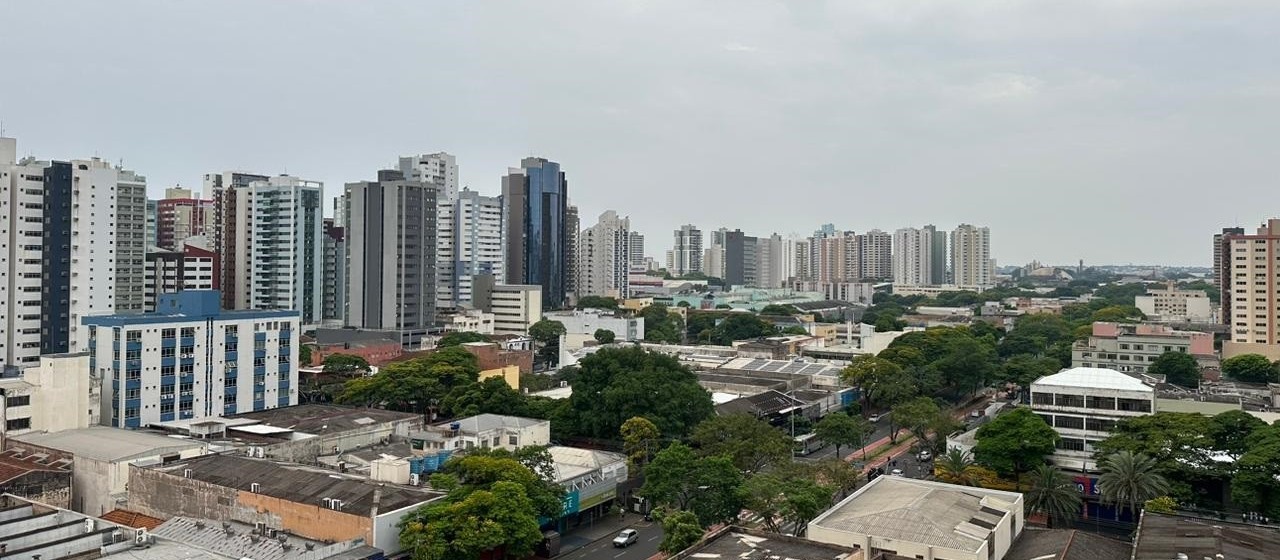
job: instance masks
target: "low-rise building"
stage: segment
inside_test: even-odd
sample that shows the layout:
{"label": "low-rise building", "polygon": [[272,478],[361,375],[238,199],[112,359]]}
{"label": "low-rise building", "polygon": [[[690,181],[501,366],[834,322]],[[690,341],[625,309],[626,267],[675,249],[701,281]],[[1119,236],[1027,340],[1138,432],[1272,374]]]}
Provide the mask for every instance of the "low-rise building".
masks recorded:
{"label": "low-rise building", "polygon": [[1104,368],[1076,367],[1043,377],[1031,383],[1031,409],[1057,431],[1060,437],[1051,461],[1060,467],[1085,472],[1097,471],[1097,464],[1093,458],[1098,442],[1107,438],[1117,422],[1125,419],[1152,414],[1155,410],[1156,396],[1154,387],[1135,376]]}
{"label": "low-rise building", "polygon": [[550,421],[546,420],[491,414],[482,414],[428,427],[423,431],[411,433],[409,437],[412,449],[422,455],[442,455],[441,462],[454,452],[477,448],[499,448],[511,451],[526,446],[548,445],[550,441]]}
{"label": "low-rise building", "polygon": [[935,297],[942,294],[960,292],[971,292],[980,293],[986,290],[988,286],[970,285],[947,285],[925,286],[918,286],[895,284],[892,287],[892,294],[904,296],[921,295],[929,297]]}
{"label": "low-rise building", "polygon": [[494,334],[505,334],[522,335],[527,334],[528,328],[542,319],[542,287],[538,285],[522,285],[497,283],[493,275],[478,275],[473,278],[473,301],[475,309],[494,314]]}
{"label": "low-rise building", "polygon": [[1198,559],[1261,560],[1272,560],[1280,557],[1280,530],[1272,526],[1235,522],[1236,517],[1206,519],[1197,517],[1156,513],[1146,510],[1142,515],[1134,539],[1132,560]]}
{"label": "low-rise building", "polygon": [[559,312],[549,312],[544,314],[545,319],[559,322],[564,325],[567,338],[576,336],[591,338],[597,330],[603,329],[614,332],[616,342],[630,342],[644,340],[644,323],[642,318],[621,316],[607,311],[591,309]]}
{"label": "low-rise building", "polygon": [[962,486],[891,476],[880,476],[808,523],[807,534],[808,540],[846,547],[856,547],[870,555],[883,554],[911,558],[958,560],[1001,560],[1024,528],[1023,497],[1021,493]]}
{"label": "low-rise building", "polygon": [[1176,288],[1171,281],[1163,288],[1149,287],[1145,295],[1135,296],[1135,305],[1149,320],[1157,322],[1188,323],[1214,323],[1217,319],[1213,305],[1206,292],[1199,290],[1185,290]]}
{"label": "low-rise building", "polygon": [[1107,322],[1094,322],[1092,328],[1092,334],[1087,341],[1077,341],[1072,348],[1072,366],[1106,368],[1128,373],[1145,373],[1151,364],[1166,352],[1181,352],[1193,355],[1202,366],[1211,366],[1217,362],[1214,358],[1213,337],[1211,333],[1175,330],[1165,325],[1145,324],[1123,324]]}
{"label": "low-rise building", "polygon": [[6,444],[7,450],[22,449],[25,455],[44,454],[56,460],[70,460],[72,470],[72,510],[92,515],[100,515],[114,509],[127,498],[130,465],[158,465],[207,454],[208,444],[196,440],[174,438],[145,432],[98,426],[87,428],[40,434],[27,434],[10,439]]}
{"label": "low-rise building", "polygon": [[470,332],[493,336],[495,332],[495,314],[473,309],[460,309],[445,320],[443,328],[445,332]]}
{"label": "low-rise building", "polygon": [[[461,344],[462,348],[477,357],[478,367],[483,371],[505,369],[514,366],[520,374],[532,373],[533,367],[534,351],[530,349],[507,349],[501,344],[493,342],[475,342]],[[518,385],[513,387],[518,389]]]}
{"label": "low-rise building", "polygon": [[601,517],[610,510],[617,497],[617,486],[628,479],[628,466],[626,457],[618,453],[562,446],[551,446],[546,449],[552,460],[555,482],[563,486],[566,492],[561,524],[563,529],[565,518],[572,519],[576,516],[586,515],[593,519]]}
{"label": "low-rise building", "polygon": [[178,516],[246,524],[267,532],[283,532],[318,541],[339,542],[359,540],[393,555],[400,551],[398,523],[416,508],[442,498],[445,494],[416,487],[391,484],[322,469],[233,455],[216,454],[152,467],[132,466],[129,472],[129,509],[152,517],[167,518]]}
{"label": "low-rise building", "polygon": [[862,551],[854,547],[825,544],[802,538],[733,526],[725,526],[711,532],[696,544],[669,557],[668,560],[690,560],[739,559],[743,560],[768,559],[805,560],[870,560]]}
{"label": "low-rise building", "polygon": [[71,354],[51,354],[40,356],[38,366],[23,368],[21,377],[0,379],[0,438],[35,432],[55,432],[70,429],[86,428],[100,423],[101,395],[101,379],[90,372],[88,351]]}
{"label": "low-rise building", "polygon": [[40,452],[31,452],[20,446],[0,451],[0,494],[10,494],[26,499],[61,508],[70,508],[72,478],[71,459]]}
{"label": "low-rise building", "polygon": [[321,366],[325,358],[335,354],[351,355],[362,357],[371,365],[382,365],[401,358],[406,352],[399,331],[352,329],[334,329],[320,328],[315,331],[315,342],[312,347],[309,366]]}

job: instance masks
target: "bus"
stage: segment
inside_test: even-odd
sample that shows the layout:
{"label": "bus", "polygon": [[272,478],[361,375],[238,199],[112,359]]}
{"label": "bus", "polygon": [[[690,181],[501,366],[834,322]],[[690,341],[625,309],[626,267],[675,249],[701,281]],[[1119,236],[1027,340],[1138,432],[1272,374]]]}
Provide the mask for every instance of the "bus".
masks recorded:
{"label": "bus", "polygon": [[808,455],[822,448],[826,445],[812,433],[800,435],[794,437],[793,456],[803,456]]}

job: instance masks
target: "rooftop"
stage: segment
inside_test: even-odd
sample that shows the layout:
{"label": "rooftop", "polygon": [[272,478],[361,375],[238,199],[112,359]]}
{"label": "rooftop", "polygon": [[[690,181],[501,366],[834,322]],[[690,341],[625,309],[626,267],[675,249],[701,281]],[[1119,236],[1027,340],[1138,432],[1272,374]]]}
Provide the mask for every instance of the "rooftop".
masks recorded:
{"label": "rooftop", "polygon": [[1186,554],[1189,559],[1213,558],[1220,554],[1230,560],[1273,560],[1280,557],[1280,530],[1270,527],[1191,517],[1144,512],[1135,539],[1133,560],[1165,560],[1178,558],[1179,553]]}
{"label": "rooftop", "polygon": [[1043,377],[1035,381],[1032,385],[1080,388],[1091,388],[1148,392],[1154,393],[1154,388],[1127,374],[1109,368],[1074,367],[1061,372]]}
{"label": "rooftop", "polygon": [[815,519],[810,525],[828,529],[972,552],[979,551],[996,525],[1021,506],[1021,494],[882,475]]}
{"label": "rooftop", "polygon": [[62,472],[70,475],[70,467],[71,461],[43,453],[28,453],[19,446],[0,452],[0,485],[32,472]]}
{"label": "rooftop", "polygon": [[725,559],[750,560],[840,560],[854,553],[855,549],[820,543],[799,538],[736,527],[729,527],[714,534],[705,541],[678,554],[672,560],[688,559],[707,560]]}
{"label": "rooftop", "polygon": [[460,432],[473,434],[493,430],[510,428],[517,429],[542,424],[549,424],[548,420],[490,414],[486,413],[436,425],[437,428],[450,428],[452,424],[459,424]]}
{"label": "rooftop", "polygon": [[721,414],[730,414],[743,413],[758,416],[788,412],[798,406],[802,406],[804,402],[789,396],[776,390],[767,390],[761,393],[732,400],[717,406],[717,412]]}
{"label": "rooftop", "polygon": [[211,318],[222,320],[267,319],[298,319],[300,315],[299,311],[287,310],[225,310],[220,308],[220,292],[216,290],[186,290],[172,294],[159,294],[157,298],[156,311],[151,313],[133,314],[84,316],[81,320],[84,325],[118,326],[165,323],[186,321],[191,322]]}
{"label": "rooftop", "polygon": [[175,542],[170,543],[161,541],[158,547],[161,553],[157,558],[166,558],[163,554],[189,547],[211,552],[221,556],[182,556],[186,558],[236,558],[260,560],[306,560],[330,558],[342,552],[361,546],[353,542],[330,544],[301,538],[295,535],[279,532],[273,539],[268,535],[255,534],[254,527],[239,523],[224,523],[208,520],[183,517],[173,517],[151,531],[158,538]]}
{"label": "rooftop", "polygon": [[98,426],[50,433],[37,433],[15,436],[11,439],[34,445],[71,453],[77,457],[106,461],[123,461],[136,458],[205,447],[203,443],[189,439],[159,435],[146,432]]}
{"label": "rooftop", "polygon": [[617,453],[580,448],[560,446],[551,446],[546,448],[551,456],[556,472],[556,481],[565,481],[611,465],[626,463],[626,457]]}
{"label": "rooftop", "polygon": [[101,519],[123,526],[134,528],[143,528],[149,530],[153,530],[164,522],[163,519],[147,516],[139,513],[121,509],[114,509],[102,515]]}
{"label": "rooftop", "polygon": [[1005,555],[1004,560],[1130,560],[1134,548],[1131,543],[1071,529],[1048,529],[1026,528]]}
{"label": "rooftop", "polygon": [[340,500],[342,511],[368,516],[372,509],[375,490],[381,488],[379,509],[383,511],[395,510],[440,498],[444,494],[422,489],[376,483],[360,477],[340,475],[331,471],[244,457],[236,455],[207,455],[188,460],[169,464],[157,469],[182,478],[190,469],[190,478],[216,485],[248,492],[253,490],[252,484],[258,484],[257,493],[303,504],[320,505],[327,498]]}
{"label": "rooftop", "polygon": [[419,414],[360,407],[352,407],[328,404],[303,404],[244,413],[228,417],[227,420],[256,420],[260,425],[284,428],[292,431],[318,435],[353,430],[376,424],[403,421],[413,421],[421,418]]}
{"label": "rooftop", "polygon": [[838,377],[842,368],[826,364],[820,364],[797,360],[776,360],[753,358],[738,358],[729,361],[718,368],[723,370],[756,371],[794,375],[821,376]]}

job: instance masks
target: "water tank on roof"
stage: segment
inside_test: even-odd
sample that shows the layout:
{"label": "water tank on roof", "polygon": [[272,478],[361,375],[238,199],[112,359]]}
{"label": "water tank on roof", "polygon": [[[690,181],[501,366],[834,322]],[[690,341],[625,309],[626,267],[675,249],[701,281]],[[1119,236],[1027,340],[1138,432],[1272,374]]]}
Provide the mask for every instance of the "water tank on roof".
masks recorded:
{"label": "water tank on roof", "polygon": [[450,430],[455,431],[459,431],[460,429],[460,423],[458,422],[454,422],[450,424]]}

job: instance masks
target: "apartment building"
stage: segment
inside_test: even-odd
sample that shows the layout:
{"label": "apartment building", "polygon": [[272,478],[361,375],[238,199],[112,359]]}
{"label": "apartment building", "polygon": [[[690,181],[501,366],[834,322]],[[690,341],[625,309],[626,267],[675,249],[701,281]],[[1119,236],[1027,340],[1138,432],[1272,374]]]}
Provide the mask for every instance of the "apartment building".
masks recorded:
{"label": "apartment building", "polygon": [[957,285],[972,286],[994,286],[994,270],[990,249],[990,232],[988,227],[979,227],[968,224],[960,224],[951,233],[951,258],[952,282]]}
{"label": "apartment building", "polygon": [[180,249],[188,238],[195,236],[204,236],[208,233],[207,228],[213,217],[213,201],[199,198],[192,190],[178,187],[166,189],[164,198],[156,201],[156,241],[152,242],[156,246],[168,249]]}
{"label": "apartment building", "polygon": [[1184,290],[1176,288],[1172,281],[1163,288],[1149,288],[1145,294],[1135,297],[1135,306],[1150,320],[1156,322],[1183,323],[1213,323],[1217,317],[1214,307],[1206,293],[1201,290]]}
{"label": "apartment building", "polygon": [[629,296],[628,278],[630,263],[630,220],[611,210],[602,213],[596,224],[581,231],[578,238],[576,264],[577,270],[576,293],[579,297],[588,295],[607,296],[622,299]]}
{"label": "apartment building", "polygon": [[690,273],[703,271],[703,243],[702,232],[695,225],[687,224],[674,231],[674,243],[673,248],[668,257],[667,268],[672,275],[679,277]]}
{"label": "apartment building", "polygon": [[502,232],[502,199],[498,197],[484,196],[474,191],[464,189],[457,193],[449,204],[438,204],[441,213],[439,220],[447,223],[448,227],[441,226],[436,229],[442,237],[437,242],[437,292],[437,307],[441,310],[452,310],[473,305],[473,292],[472,279],[475,275],[490,274],[501,278],[505,271]]}
{"label": "apartment building", "polygon": [[161,294],[156,312],[133,315],[90,316],[82,319],[88,335],[89,371],[102,380],[102,423],[117,427],[136,428],[157,422],[212,417],[297,404],[298,342],[301,329],[300,315],[295,311],[273,310],[249,311],[223,311],[218,291],[187,290],[174,294]]}
{"label": "apartment building", "polygon": [[1280,259],[1280,219],[1270,219],[1259,227],[1254,234],[1224,234],[1224,247],[1228,252],[1222,256],[1222,319],[1229,327],[1229,339],[1222,344],[1223,359],[1247,353],[1261,354],[1272,360],[1280,359],[1280,335],[1277,331],[1277,309],[1280,305],[1280,280],[1275,271],[1277,259]]}
{"label": "apartment building", "polygon": [[207,224],[207,235],[211,240],[211,248],[222,258],[222,277],[220,282],[222,286],[223,308],[234,309],[247,307],[247,295],[242,293],[248,288],[235,282],[236,278],[250,276],[248,236],[252,229],[252,216],[249,210],[250,192],[248,188],[252,183],[270,180],[269,176],[235,171],[205,174],[203,180],[203,198],[213,201],[213,220]]}
{"label": "apartment building", "polygon": [[202,247],[186,243],[180,251],[159,249],[147,253],[144,274],[144,293],[143,312],[150,313],[157,310],[160,295],[180,292],[186,290],[220,290],[220,263],[217,254]]}
{"label": "apartment building", "polygon": [[[322,320],[341,325],[346,313],[346,274],[347,256],[345,231],[336,218],[325,218],[324,223],[322,284],[323,288],[322,303]],[[341,196],[335,203],[344,202]]]}
{"label": "apartment building", "polygon": [[857,237],[858,243],[860,279],[891,279],[893,272],[892,261],[893,239],[891,234],[877,229],[873,229]]}
{"label": "apartment building", "polygon": [[1094,472],[1098,470],[1094,457],[1096,443],[1107,438],[1117,422],[1123,419],[1153,414],[1156,398],[1154,388],[1134,376],[1111,369],[1090,367],[1074,367],[1058,373],[1040,378],[1031,384],[1031,409],[1057,431],[1060,437],[1051,461],[1060,467],[1083,472]]}
{"label": "apartment building", "polygon": [[[1221,279],[1229,275],[1229,271],[1231,262],[1230,258],[1224,260],[1222,257],[1230,252],[1229,241],[1229,237],[1239,235],[1243,235],[1246,231],[1241,227],[1231,227],[1227,228],[1222,228],[1221,232],[1213,234],[1213,247],[1212,251],[1213,257],[1213,267],[1211,275],[1212,283],[1220,288],[1222,287]],[[1223,270],[1225,266],[1228,270]]]}
{"label": "apartment building", "polygon": [[474,291],[473,298],[476,309],[493,314],[494,318],[493,331],[495,335],[526,335],[530,326],[542,319],[542,300],[541,287],[534,285],[520,285],[498,284],[495,277],[491,275],[478,275],[473,280]]}
{"label": "apartment building", "polygon": [[1126,373],[1141,374],[1146,372],[1151,363],[1167,352],[1180,352],[1190,354],[1202,362],[1214,360],[1213,334],[1204,332],[1178,331],[1166,325],[1152,324],[1122,324],[1106,322],[1095,322],[1092,326],[1092,334],[1087,341],[1077,341],[1072,348],[1072,366],[1106,368]]}
{"label": "apartment building", "polygon": [[142,313],[144,309],[145,260],[147,248],[146,217],[146,178],[128,170],[117,169],[116,196],[116,229],[115,236],[116,276],[115,307],[114,312],[118,314],[131,313]]}
{"label": "apartment building", "polygon": [[894,231],[892,246],[893,280],[894,284],[907,285],[932,285],[934,279],[933,266],[935,261],[933,253],[935,231],[928,228],[921,229],[913,228],[902,228]]}
{"label": "apartment building", "polygon": [[574,249],[571,237],[577,235],[576,212],[569,213],[567,178],[559,163],[542,158],[532,157],[522,159],[520,168],[510,168],[502,180],[502,187],[505,264],[506,284],[538,285],[542,287],[542,305],[547,309],[556,308],[564,304],[572,283],[568,278],[576,278],[572,261]]}

